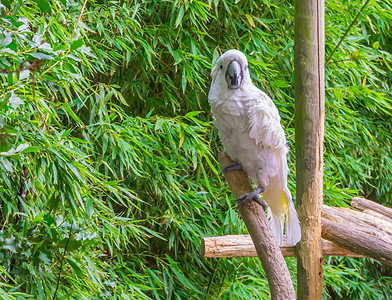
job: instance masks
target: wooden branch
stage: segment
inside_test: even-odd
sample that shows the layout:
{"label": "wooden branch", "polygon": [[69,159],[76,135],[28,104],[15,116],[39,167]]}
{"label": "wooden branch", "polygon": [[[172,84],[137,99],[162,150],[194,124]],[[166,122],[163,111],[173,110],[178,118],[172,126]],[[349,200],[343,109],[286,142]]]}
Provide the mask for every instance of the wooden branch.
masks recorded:
{"label": "wooden branch", "polygon": [[[249,257],[256,257],[257,253],[251,238],[249,235],[225,235],[227,236],[208,237],[202,238],[202,243],[201,252],[204,257],[211,258],[218,258]],[[354,253],[342,248],[327,240],[322,239],[322,248],[323,256],[337,256],[360,257],[366,257],[366,256]],[[284,241],[284,245],[281,248],[282,255],[285,257],[296,257],[296,248]]]}
{"label": "wooden branch", "polygon": [[358,197],[354,197],[351,201],[351,205],[352,207],[362,211],[366,209],[370,209],[385,216],[389,218],[392,218],[392,208],[389,208],[375,202],[362,198]]}
{"label": "wooden branch", "polygon": [[366,232],[351,227],[351,223],[340,224],[322,217],[322,237],[329,240],[337,245],[356,253],[360,253],[380,261],[388,265],[392,266],[392,244],[385,241]]}
{"label": "wooden branch", "polygon": [[298,252],[297,261],[297,292],[299,300],[321,300],[323,287],[323,260],[321,243],[321,208],[323,200],[323,152],[325,105],[324,60],[325,53],[324,32],[324,0],[294,0],[294,70],[295,92],[295,134],[296,156],[296,192],[297,210],[301,224],[302,238],[297,247]]}
{"label": "wooden branch", "polygon": [[[346,208],[332,207],[323,205],[322,210],[322,215],[323,219],[322,226],[322,256],[371,257],[387,264],[391,264],[392,252],[392,223],[371,215]],[[206,257],[252,257],[256,256],[256,250],[249,235],[230,235],[232,236],[207,237],[202,240],[202,254]],[[295,247],[292,247],[284,241],[284,245],[281,249],[282,255],[286,257],[295,256],[297,252]]]}
{"label": "wooden branch", "polygon": [[362,221],[369,225],[381,230],[392,236],[392,223],[371,214],[368,214],[347,208],[339,207],[335,207],[337,210],[345,214],[353,217],[358,220]]}
{"label": "wooden branch", "polygon": [[388,222],[391,223],[392,223],[392,218],[389,218],[381,214],[370,209],[366,209],[362,211],[364,213],[378,218]]}
{"label": "wooden branch", "polygon": [[371,223],[376,223],[374,219],[370,219],[363,216],[364,214],[359,217],[350,211],[352,215],[346,214],[340,209],[329,207],[324,205],[322,212],[322,237],[331,241],[337,245],[351,251],[352,252],[361,254],[378,260],[388,265],[392,265],[392,236],[385,232],[384,229],[389,230],[390,228],[388,222],[381,223],[382,219],[377,222],[377,227],[368,224]]}
{"label": "wooden branch", "polygon": [[[271,299],[296,299],[295,293],[290,274],[285,261],[267,220],[264,210],[260,205],[252,201],[241,208],[240,211],[242,217],[249,232],[255,246],[257,253],[267,277],[270,289]],[[253,190],[245,174],[242,170],[226,173],[225,177],[233,194],[236,198]],[[220,153],[218,159],[222,169],[233,161],[224,153]]]}
{"label": "wooden branch", "polygon": [[[385,232],[375,227],[371,226],[365,222],[354,217],[346,214],[333,207],[331,207],[324,205],[322,212],[322,217],[331,221],[343,227],[346,227],[353,231],[360,231],[379,241],[383,241],[392,245],[392,236]],[[350,248],[345,247],[341,244],[336,244],[338,245],[352,251]],[[340,231],[336,231],[333,235],[340,235]],[[322,236],[325,238],[333,242],[335,240]],[[349,244],[352,238],[346,241]],[[361,253],[367,255],[367,253],[357,252],[355,253]],[[392,255],[392,247],[390,250]],[[366,247],[366,245],[363,246]]]}

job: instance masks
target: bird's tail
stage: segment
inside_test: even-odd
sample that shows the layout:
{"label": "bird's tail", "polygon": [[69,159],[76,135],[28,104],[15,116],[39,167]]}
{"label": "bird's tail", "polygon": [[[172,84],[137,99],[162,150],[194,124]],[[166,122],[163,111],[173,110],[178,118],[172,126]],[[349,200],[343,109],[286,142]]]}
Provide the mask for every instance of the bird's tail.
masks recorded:
{"label": "bird's tail", "polygon": [[291,194],[287,186],[287,178],[288,168],[286,158],[286,153],[280,153],[278,161],[281,167],[274,177],[270,178],[268,186],[262,196],[269,206],[267,211],[267,215],[270,221],[271,228],[280,246],[283,244],[283,234],[285,230],[287,241],[294,246],[301,238],[301,233],[300,224],[296,210],[293,203]]}
{"label": "bird's tail", "polygon": [[272,190],[267,188],[263,195],[264,200],[269,204],[267,211],[267,216],[270,221],[271,228],[278,242],[279,246],[283,246],[283,234],[285,228],[286,237],[288,242],[293,245],[297,244],[301,238],[301,232],[299,219],[290,195],[290,197],[288,200],[287,194],[283,188],[276,190]]}

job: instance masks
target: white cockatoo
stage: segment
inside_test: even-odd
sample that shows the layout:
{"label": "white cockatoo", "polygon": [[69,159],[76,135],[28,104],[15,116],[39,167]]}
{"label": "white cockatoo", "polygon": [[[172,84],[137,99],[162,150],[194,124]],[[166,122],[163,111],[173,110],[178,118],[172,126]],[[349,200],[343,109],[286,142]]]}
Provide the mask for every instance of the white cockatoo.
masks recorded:
{"label": "white cockatoo", "polygon": [[227,153],[235,163],[222,170],[224,172],[228,172],[234,169],[243,169],[249,178],[253,180],[257,187],[254,191],[238,198],[238,209],[250,200],[254,200],[266,207],[260,198],[260,192],[268,205],[267,214],[274,234],[280,247],[283,243],[283,232],[285,227],[287,241],[294,246],[301,239],[301,232],[298,218],[287,183],[288,170],[287,159],[288,150],[284,131],[280,123],[280,117],[277,109],[270,97],[256,87],[251,80],[246,56],[238,50],[229,50],[218,59],[211,73],[212,81],[208,98],[215,125],[219,132],[219,136]]}

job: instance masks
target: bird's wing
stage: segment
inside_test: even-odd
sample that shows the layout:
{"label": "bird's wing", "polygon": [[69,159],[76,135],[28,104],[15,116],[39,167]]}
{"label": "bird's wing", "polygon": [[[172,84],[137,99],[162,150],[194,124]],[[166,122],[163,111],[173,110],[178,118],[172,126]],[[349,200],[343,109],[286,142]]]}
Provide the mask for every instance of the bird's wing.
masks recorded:
{"label": "bird's wing", "polygon": [[280,117],[277,109],[271,99],[264,93],[260,92],[257,100],[250,103],[248,107],[249,127],[249,136],[257,141],[255,143],[263,147],[268,147],[278,149],[285,149],[286,140],[284,131],[280,123]]}
{"label": "bird's wing", "polygon": [[277,173],[269,179],[269,184],[263,194],[265,200],[269,206],[268,214],[271,222],[271,227],[276,237],[279,244],[281,245],[283,240],[283,228],[286,227],[286,234],[288,242],[294,245],[301,239],[301,231],[297,214],[294,205],[290,191],[287,185],[287,177],[288,173],[286,140],[284,130],[280,123],[280,117],[277,109],[270,98],[265,94],[261,92],[260,97],[248,107],[249,126],[249,136],[255,140],[257,145],[264,148],[266,147],[271,149],[276,157],[276,167]]}

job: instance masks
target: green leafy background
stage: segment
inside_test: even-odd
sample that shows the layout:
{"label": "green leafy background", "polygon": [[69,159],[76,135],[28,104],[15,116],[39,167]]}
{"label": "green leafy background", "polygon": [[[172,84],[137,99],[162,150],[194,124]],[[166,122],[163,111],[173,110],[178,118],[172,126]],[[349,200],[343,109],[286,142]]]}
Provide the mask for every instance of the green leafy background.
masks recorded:
{"label": "green leafy background", "polygon": [[[200,256],[200,240],[205,236],[246,233],[246,228],[235,212],[235,201],[220,176],[215,157],[222,148],[211,122],[207,99],[210,69],[220,54],[234,47],[246,53],[254,83],[270,95],[279,109],[291,150],[289,158],[291,191],[295,194],[295,169],[293,75],[293,27],[294,3],[290,1],[196,1],[112,1],[100,0],[88,2],[77,24],[83,3],[65,0],[56,1],[6,0],[0,4],[0,267],[0,294],[3,299],[246,299],[269,299],[269,291],[266,277],[256,258],[226,259],[206,259]],[[369,1],[331,58],[330,55],[366,1],[326,1],[326,104],[324,189],[325,203],[345,207],[354,195],[364,196],[386,205],[392,205],[391,183],[392,179],[392,100],[392,1]],[[328,257],[324,266],[324,299],[390,299],[392,269],[374,260]],[[295,284],[296,260],[288,257],[287,262]]]}

